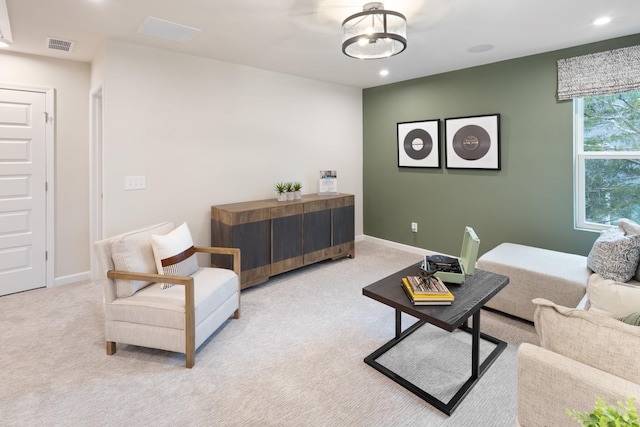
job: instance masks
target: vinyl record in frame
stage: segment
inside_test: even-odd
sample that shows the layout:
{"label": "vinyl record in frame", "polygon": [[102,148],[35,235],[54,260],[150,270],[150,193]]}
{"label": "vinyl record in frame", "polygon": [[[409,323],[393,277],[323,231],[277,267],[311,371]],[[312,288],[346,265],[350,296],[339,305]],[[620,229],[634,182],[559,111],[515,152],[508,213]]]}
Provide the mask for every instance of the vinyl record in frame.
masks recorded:
{"label": "vinyl record in frame", "polygon": [[426,120],[424,121],[403,122],[397,124],[397,137],[398,167],[406,167],[440,168],[439,134],[440,120]]}
{"label": "vinyl record in frame", "polygon": [[499,114],[481,116],[454,118],[445,119],[445,127],[446,141],[445,146],[446,168],[451,169],[477,169],[500,170],[501,166],[500,162],[499,119]]}

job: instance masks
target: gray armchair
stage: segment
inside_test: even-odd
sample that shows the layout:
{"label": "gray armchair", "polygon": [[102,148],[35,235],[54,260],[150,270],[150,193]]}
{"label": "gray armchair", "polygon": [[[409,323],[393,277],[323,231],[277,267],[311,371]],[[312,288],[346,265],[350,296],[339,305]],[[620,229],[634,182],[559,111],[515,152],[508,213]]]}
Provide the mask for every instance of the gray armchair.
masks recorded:
{"label": "gray armchair", "polygon": [[207,267],[199,267],[195,264],[196,271],[189,275],[175,275],[159,274],[151,238],[173,232],[175,227],[172,223],[162,223],[95,242],[94,247],[100,267],[100,280],[104,293],[106,353],[112,356],[116,351],[116,343],[121,343],[185,353],[187,369],[193,367],[195,362],[195,351],[205,340],[231,317],[240,318],[240,250],[235,248],[189,247],[191,254],[198,252],[225,254],[233,257],[233,270]]}

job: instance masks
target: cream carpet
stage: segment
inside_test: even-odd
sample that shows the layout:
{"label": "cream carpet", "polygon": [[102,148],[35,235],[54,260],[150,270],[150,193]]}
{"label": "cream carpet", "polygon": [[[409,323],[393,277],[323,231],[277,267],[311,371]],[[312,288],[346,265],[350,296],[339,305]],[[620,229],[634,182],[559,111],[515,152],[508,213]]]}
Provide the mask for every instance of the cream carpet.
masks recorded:
{"label": "cream carpet", "polygon": [[[394,310],[362,295],[362,287],[419,260],[419,256],[366,241],[356,244],[356,258],[328,261],[279,276],[242,293],[242,318],[229,321],[198,350],[194,369],[184,369],[184,355],[120,344],[114,357],[105,355],[101,289],[93,283],[80,283],[0,297],[0,426],[75,426],[140,425],[177,426],[513,426],[516,414],[516,353],[519,342],[538,342],[532,325],[483,310],[481,330],[511,343],[450,418],[362,362],[365,357],[394,336]],[[415,344],[445,358],[446,344],[431,344],[429,335],[422,338],[416,331]],[[413,321],[406,317],[405,326]]]}

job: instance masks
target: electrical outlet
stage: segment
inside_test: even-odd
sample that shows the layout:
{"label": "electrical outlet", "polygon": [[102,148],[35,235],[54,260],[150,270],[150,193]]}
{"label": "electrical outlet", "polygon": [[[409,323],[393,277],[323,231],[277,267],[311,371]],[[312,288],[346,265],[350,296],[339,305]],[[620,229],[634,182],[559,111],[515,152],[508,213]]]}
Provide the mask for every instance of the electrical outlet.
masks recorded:
{"label": "electrical outlet", "polygon": [[412,232],[417,233],[418,231],[418,224],[416,222],[412,222],[411,225],[411,230]]}

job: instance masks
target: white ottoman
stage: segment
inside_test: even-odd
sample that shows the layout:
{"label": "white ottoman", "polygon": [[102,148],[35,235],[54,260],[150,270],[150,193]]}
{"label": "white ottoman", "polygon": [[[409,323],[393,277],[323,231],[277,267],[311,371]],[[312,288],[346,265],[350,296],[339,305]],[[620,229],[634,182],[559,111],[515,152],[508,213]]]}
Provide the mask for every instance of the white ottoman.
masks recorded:
{"label": "white ottoman", "polygon": [[536,306],[531,302],[535,298],[543,298],[566,307],[576,307],[584,297],[589,277],[591,272],[587,267],[587,257],[517,244],[503,243],[481,256],[477,262],[477,267],[484,270],[508,276],[510,280],[508,285],[484,306],[533,322],[533,316]]}

